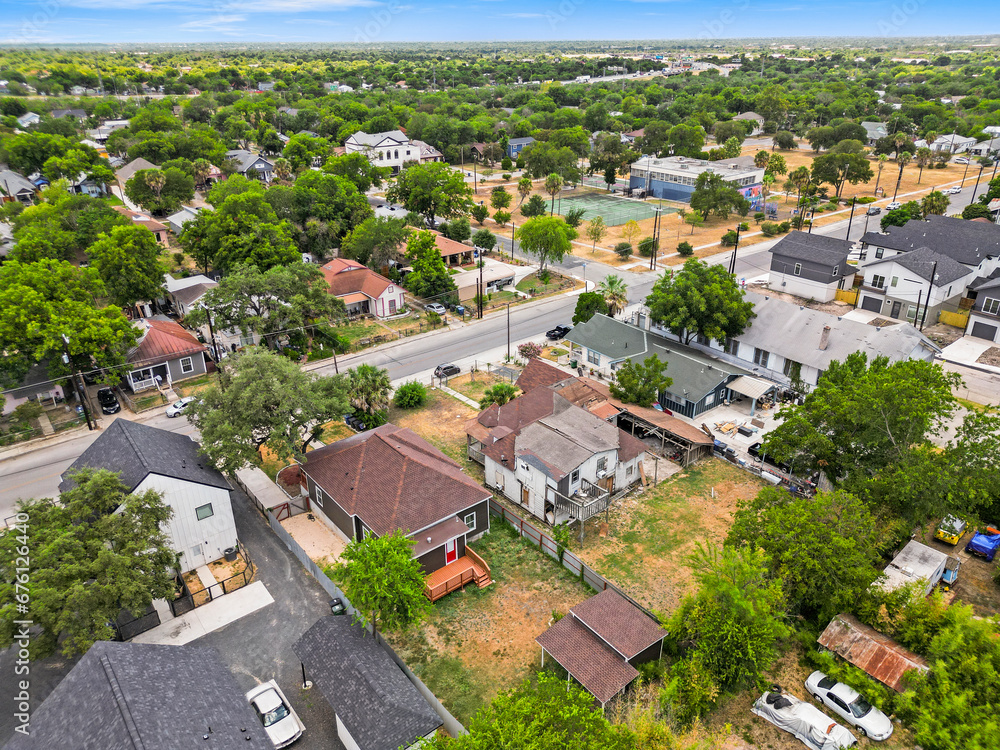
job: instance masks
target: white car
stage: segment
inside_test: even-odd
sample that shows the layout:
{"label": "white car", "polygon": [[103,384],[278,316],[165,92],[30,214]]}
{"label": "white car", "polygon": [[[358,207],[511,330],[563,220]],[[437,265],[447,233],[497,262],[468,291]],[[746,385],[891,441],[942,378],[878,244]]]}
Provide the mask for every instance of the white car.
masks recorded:
{"label": "white car", "polygon": [[439,315],[446,315],[446,308],[442,304],[438,303],[431,303],[424,306],[425,311],[433,312]]}
{"label": "white car", "polygon": [[966,165],[970,164],[970,159],[966,157],[959,157],[954,159],[954,163],[959,164]]}
{"label": "white car", "polygon": [[958,186],[953,186],[945,191],[946,194],[953,195],[960,194],[962,191],[962,187]]}
{"label": "white car", "polygon": [[895,210],[901,208],[902,204],[898,202],[894,201],[888,204],[886,208],[889,211]]}
{"label": "white car", "polygon": [[261,684],[246,693],[246,697],[261,721],[275,748],[284,748],[296,741],[305,732],[305,727],[286,699],[275,681],[272,680]]}
{"label": "white car", "polygon": [[869,704],[865,698],[852,688],[843,683],[839,683],[820,671],[814,671],[805,681],[806,689],[818,702],[832,710],[857,729],[860,734],[876,741],[887,740],[893,734],[893,726],[889,718],[882,712]]}
{"label": "white car", "polygon": [[171,418],[176,417],[184,413],[191,404],[196,401],[196,397],[185,397],[173,403],[166,408],[166,417]]}

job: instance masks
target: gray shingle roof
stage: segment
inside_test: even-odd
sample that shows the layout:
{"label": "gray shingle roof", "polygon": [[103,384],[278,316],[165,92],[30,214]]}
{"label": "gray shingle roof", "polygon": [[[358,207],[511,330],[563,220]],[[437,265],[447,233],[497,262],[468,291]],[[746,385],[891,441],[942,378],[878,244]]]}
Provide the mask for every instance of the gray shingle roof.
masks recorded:
{"label": "gray shingle roof", "polygon": [[315,623],[293,646],[294,652],[305,665],[307,677],[316,684],[358,745],[366,750],[396,750],[400,747],[408,747],[442,725],[441,719],[386,651],[360,624],[354,624],[349,616],[326,616]]}
{"label": "gray shingle roof", "polygon": [[229,490],[230,485],[222,474],[209,465],[200,451],[200,447],[191,437],[118,418],[74,462],[63,475],[59,488],[62,492],[72,487],[72,482],[66,478],[69,473],[87,467],[119,472],[123,482],[132,492],[150,473]]}
{"label": "gray shingle roof", "polygon": [[779,240],[769,251],[775,255],[780,255],[798,260],[810,261],[823,264],[831,267],[839,265],[844,273],[852,273],[854,269],[847,269],[847,259],[852,243],[848,241],[822,235],[798,231],[793,231]]}
{"label": "gray shingle roof", "polygon": [[0,173],[0,190],[7,196],[13,197],[18,193],[24,191],[35,192],[36,186],[26,178],[20,174],[11,170],[2,170]]}
{"label": "gray shingle roof", "polygon": [[249,151],[239,149],[227,151],[226,154],[227,158],[235,162],[237,166],[238,171],[242,173],[247,171],[257,160],[262,160],[273,167],[272,163],[260,154],[255,154]]}
{"label": "gray shingle roof", "polygon": [[923,247],[928,247],[967,266],[977,266],[984,258],[1000,256],[1000,228],[993,224],[935,215],[930,215],[926,221],[912,220],[902,227],[888,226],[885,234],[870,232],[864,235],[861,240],[864,244],[907,252]]}
{"label": "gray shingle roof", "polygon": [[369,134],[362,131],[355,132],[350,138],[362,145],[374,147],[384,140],[389,139],[403,143],[409,142],[408,136],[399,130],[391,130],[391,131]]}
{"label": "gray shingle roof", "polygon": [[[49,750],[56,748],[95,750],[187,750],[198,747],[208,750],[271,750],[273,746],[264,729],[214,648],[107,642],[96,642],[32,715],[30,736],[15,735],[4,750]],[[210,740],[202,739],[211,729]]]}
{"label": "gray shingle roof", "polygon": [[1000,288],[1000,269],[996,269],[987,277],[982,277],[977,279],[969,285],[969,289],[976,292]]}
{"label": "gray shingle roof", "polygon": [[912,251],[865,263],[862,268],[874,267],[894,262],[925,280],[929,280],[933,271],[936,275],[935,285],[941,285],[948,284],[969,274],[971,269],[946,255],[938,253],[927,247],[923,247]]}

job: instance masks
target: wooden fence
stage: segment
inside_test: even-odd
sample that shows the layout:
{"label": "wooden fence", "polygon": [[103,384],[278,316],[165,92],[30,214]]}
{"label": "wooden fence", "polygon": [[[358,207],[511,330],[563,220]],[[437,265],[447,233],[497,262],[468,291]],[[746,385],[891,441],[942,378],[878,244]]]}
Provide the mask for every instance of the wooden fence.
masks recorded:
{"label": "wooden fence", "polygon": [[856,305],[859,292],[858,289],[839,289],[835,291],[835,299],[852,305]]}
{"label": "wooden fence", "polygon": [[951,312],[943,310],[939,312],[939,322],[952,326],[964,329],[967,327],[970,316],[970,311],[965,311]]}

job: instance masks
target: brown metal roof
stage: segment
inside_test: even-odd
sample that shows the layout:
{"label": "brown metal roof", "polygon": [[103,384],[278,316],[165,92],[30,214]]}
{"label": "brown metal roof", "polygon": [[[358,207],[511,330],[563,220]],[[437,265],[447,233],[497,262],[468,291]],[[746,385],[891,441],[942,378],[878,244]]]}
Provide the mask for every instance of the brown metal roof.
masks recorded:
{"label": "brown metal roof", "polygon": [[207,351],[207,346],[199,342],[192,333],[171,320],[143,319],[135,322],[143,333],[138,345],[129,355],[127,361],[134,365],[142,365],[155,364]]}
{"label": "brown metal roof", "polygon": [[818,642],[874,678],[898,692],[903,692],[902,678],[905,672],[912,669],[926,671],[930,668],[925,660],[900,645],[893,640],[847,614],[840,614],[834,618],[820,636]]}
{"label": "brown metal roof", "polygon": [[664,638],[667,633],[655,621],[613,589],[607,589],[602,592],[573,607],[571,612],[626,659],[630,659]]}

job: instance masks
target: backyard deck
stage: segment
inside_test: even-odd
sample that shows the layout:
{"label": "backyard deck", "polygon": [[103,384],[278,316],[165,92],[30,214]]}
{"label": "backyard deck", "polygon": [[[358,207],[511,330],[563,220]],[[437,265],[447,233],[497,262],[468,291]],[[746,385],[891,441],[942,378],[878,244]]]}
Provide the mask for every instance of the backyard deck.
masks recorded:
{"label": "backyard deck", "polygon": [[475,582],[479,588],[483,588],[492,583],[489,566],[474,552],[467,546],[465,555],[428,575],[425,580],[424,594],[433,602],[470,583]]}

